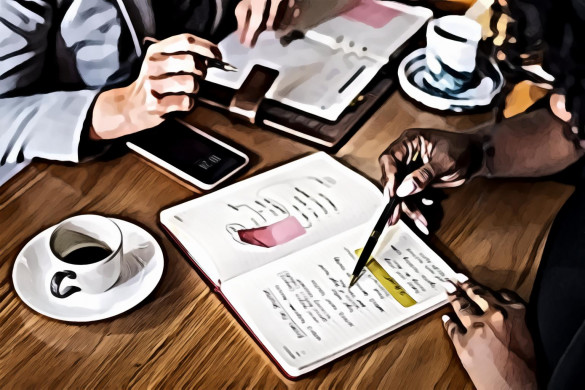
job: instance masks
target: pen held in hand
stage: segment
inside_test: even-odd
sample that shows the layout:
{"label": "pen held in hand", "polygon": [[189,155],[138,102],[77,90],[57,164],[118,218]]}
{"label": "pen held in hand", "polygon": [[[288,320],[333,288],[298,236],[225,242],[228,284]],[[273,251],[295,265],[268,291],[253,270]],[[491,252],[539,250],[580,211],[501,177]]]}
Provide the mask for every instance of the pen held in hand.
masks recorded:
{"label": "pen held in hand", "polygon": [[[395,208],[401,203],[397,196],[392,196],[384,209],[380,217],[376,223],[372,232],[369,237],[363,250],[359,257],[355,268],[352,274],[348,288],[351,288],[357,281],[361,273],[369,260],[384,229]],[[417,159],[419,152],[417,151],[413,157],[411,163]]]}
{"label": "pen held in hand", "polygon": [[[207,57],[200,54],[196,54],[197,56],[202,58],[206,60],[207,67],[212,68],[216,68],[228,72],[237,72],[238,68],[228,63],[218,59],[214,58]],[[155,38],[149,37],[145,37],[143,40],[144,49],[146,50],[151,44],[160,42]]]}
{"label": "pen held in hand", "polygon": [[210,58],[206,58],[206,62],[208,67],[215,68],[228,72],[237,72],[238,68],[228,63],[224,62],[220,60]]}

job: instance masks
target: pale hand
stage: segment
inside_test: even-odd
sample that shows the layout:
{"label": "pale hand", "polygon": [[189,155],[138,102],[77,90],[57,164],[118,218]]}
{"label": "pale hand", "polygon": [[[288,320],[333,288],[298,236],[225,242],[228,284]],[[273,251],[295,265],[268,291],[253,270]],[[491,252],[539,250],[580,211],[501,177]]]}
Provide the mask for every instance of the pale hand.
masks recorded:
{"label": "pale hand", "polygon": [[238,25],[237,33],[240,38],[240,42],[246,46],[253,47],[256,43],[260,34],[265,31],[277,31],[284,36],[293,30],[303,31],[345,11],[359,4],[361,0],[242,0],[238,5],[235,12]]}
{"label": "pale hand", "polygon": [[205,77],[207,67],[204,58],[221,59],[221,53],[213,43],[189,34],[181,34],[153,44],[148,48],[138,77],[130,86],[104,91],[97,98],[93,109],[90,139],[113,139],[156,126],[165,120],[165,115],[174,112],[184,112],[193,109],[195,97],[199,89],[199,80]]}
{"label": "pale hand", "polygon": [[443,316],[444,326],[464,367],[478,390],[521,389],[536,389],[535,360],[533,341],[526,325],[526,311],[524,303],[511,291],[493,292],[470,281],[453,286],[453,291],[448,297],[455,312],[450,316]]}
{"label": "pale hand", "polygon": [[238,25],[237,32],[240,38],[240,42],[245,45],[251,47],[255,45],[260,34],[264,31],[276,31],[280,30],[284,31],[288,30],[300,14],[300,1],[294,0],[242,0],[236,8],[235,13]]}

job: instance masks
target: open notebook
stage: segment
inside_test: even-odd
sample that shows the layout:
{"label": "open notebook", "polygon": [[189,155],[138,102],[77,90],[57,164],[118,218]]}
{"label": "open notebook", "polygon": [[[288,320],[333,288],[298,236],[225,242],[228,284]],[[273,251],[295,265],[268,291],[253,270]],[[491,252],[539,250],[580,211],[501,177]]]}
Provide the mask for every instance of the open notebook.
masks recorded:
{"label": "open notebook", "polygon": [[237,34],[233,33],[218,44],[225,60],[239,68],[239,72],[226,72],[212,68],[208,69],[206,81],[236,90],[241,87],[254,65],[262,65],[280,72],[266,97],[302,111],[330,121],[336,121],[343,112],[389,60],[393,53],[418,31],[433,14],[430,10],[387,1],[363,0],[356,7],[307,31],[304,39],[295,40],[285,47],[273,32],[262,34],[253,50],[240,45]]}
{"label": "open notebook", "polygon": [[[288,376],[296,377],[315,369],[445,304],[447,297],[442,283],[456,278],[455,272],[403,223],[386,229],[366,271],[350,291],[347,286],[357,259],[356,251],[364,244],[384,203],[383,195],[372,183],[323,153],[317,153],[205,196],[161,212],[161,223],[184,249],[189,257],[214,285],[261,345]],[[243,242],[239,232],[274,224],[291,218],[301,224],[300,235],[280,245],[263,247]],[[284,237],[276,235],[276,241]]]}

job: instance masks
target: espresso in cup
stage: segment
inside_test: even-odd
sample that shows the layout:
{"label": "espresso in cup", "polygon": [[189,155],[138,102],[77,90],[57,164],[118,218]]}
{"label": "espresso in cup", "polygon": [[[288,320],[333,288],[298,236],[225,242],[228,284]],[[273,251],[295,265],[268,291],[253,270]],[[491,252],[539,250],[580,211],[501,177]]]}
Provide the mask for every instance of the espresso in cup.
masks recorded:
{"label": "espresso in cup", "polygon": [[119,278],[122,253],[122,234],[117,224],[105,217],[96,215],[80,215],[68,219],[59,224],[52,234],[49,241],[51,260],[54,270],[50,283],[50,293],[57,298],[66,298],[77,292],[82,291],[89,293],[101,293],[112,287]]}

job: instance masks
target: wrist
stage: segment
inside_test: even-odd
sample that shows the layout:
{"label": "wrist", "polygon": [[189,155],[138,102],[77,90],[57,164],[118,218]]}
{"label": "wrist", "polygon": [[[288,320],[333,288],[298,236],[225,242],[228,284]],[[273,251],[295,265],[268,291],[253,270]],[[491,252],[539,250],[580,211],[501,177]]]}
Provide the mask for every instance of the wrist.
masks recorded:
{"label": "wrist", "polygon": [[97,140],[114,139],[133,132],[132,128],[132,121],[129,120],[129,116],[127,110],[127,87],[123,87],[104,91],[98,95],[92,113],[92,119],[89,134],[90,139]]}
{"label": "wrist", "polygon": [[485,134],[482,138],[478,146],[477,160],[475,164],[477,168],[471,177],[484,177],[489,178],[493,176],[492,169],[492,161],[494,156],[495,150],[491,141],[491,136]]}
{"label": "wrist", "polygon": [[492,162],[495,151],[492,140],[492,127],[488,126],[471,135],[472,139],[470,149],[471,160],[470,165],[469,178],[472,179],[476,177],[492,177]]}

